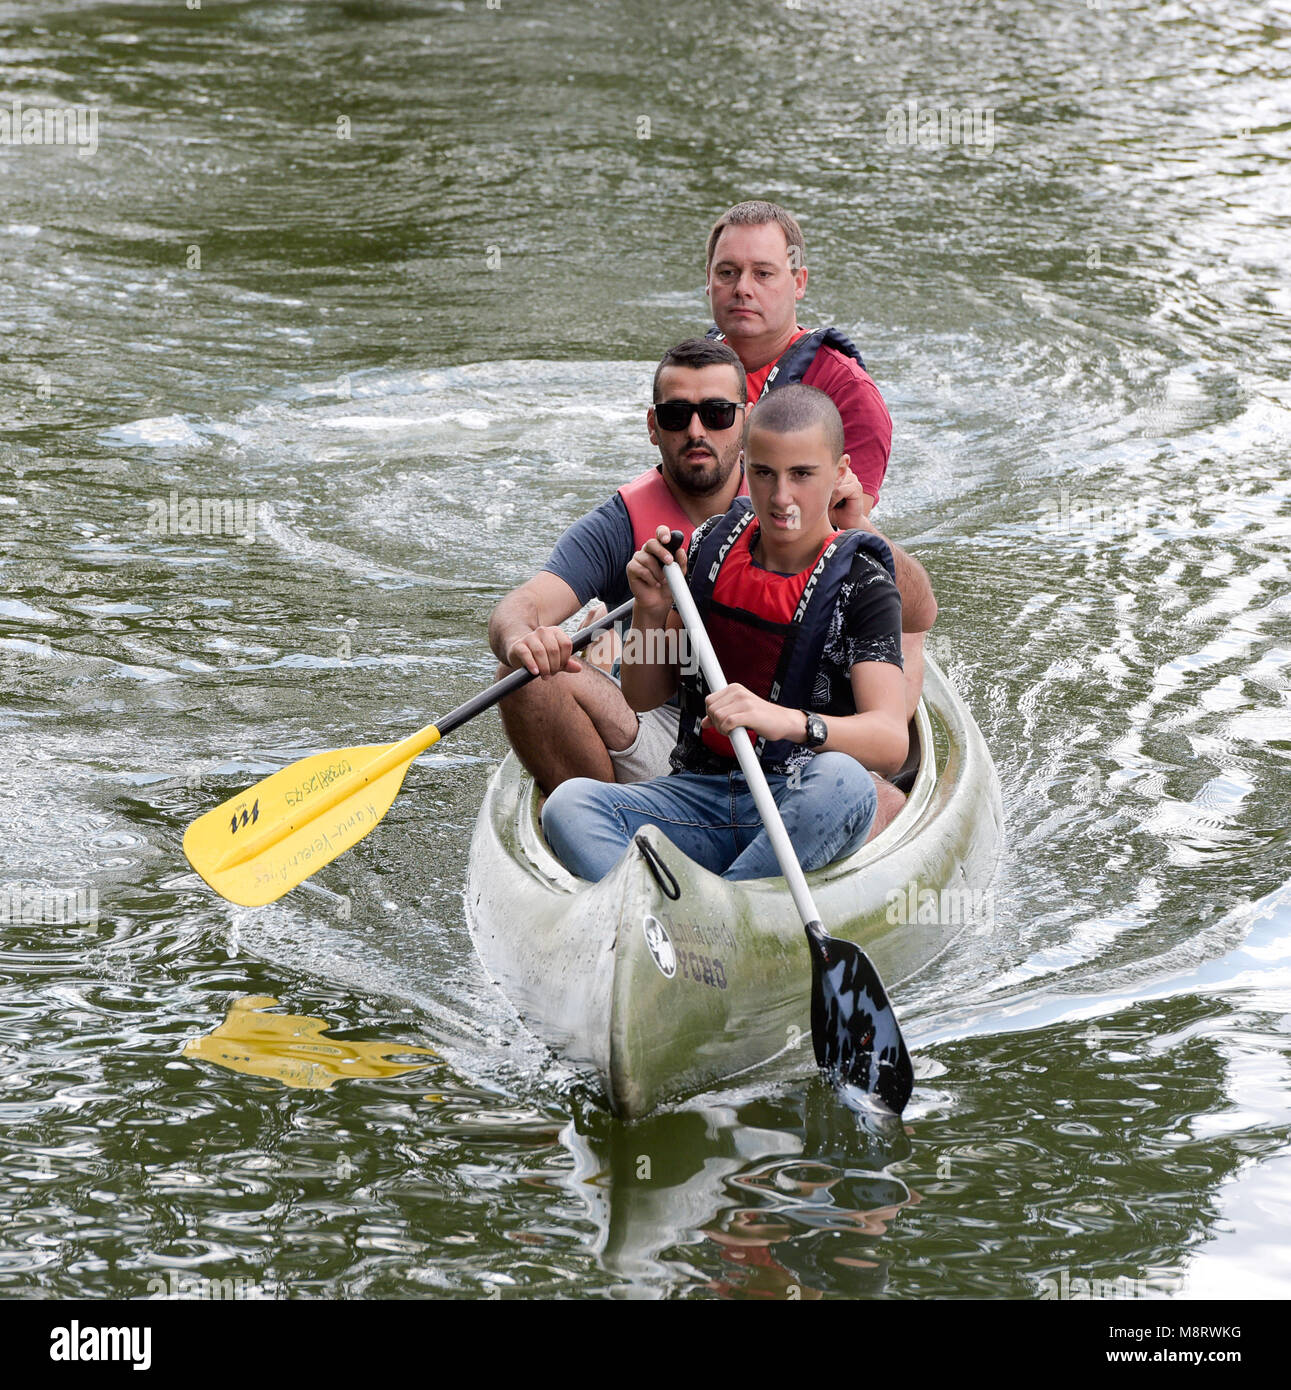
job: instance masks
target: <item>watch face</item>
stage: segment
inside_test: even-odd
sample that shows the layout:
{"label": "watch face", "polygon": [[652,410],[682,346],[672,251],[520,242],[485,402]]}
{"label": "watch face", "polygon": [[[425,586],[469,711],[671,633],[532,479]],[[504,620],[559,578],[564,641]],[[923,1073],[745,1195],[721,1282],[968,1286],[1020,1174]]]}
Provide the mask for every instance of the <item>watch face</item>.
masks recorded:
{"label": "watch face", "polygon": [[816,747],[827,741],[828,735],[827,727],[818,715],[810,714],[807,717],[807,747]]}

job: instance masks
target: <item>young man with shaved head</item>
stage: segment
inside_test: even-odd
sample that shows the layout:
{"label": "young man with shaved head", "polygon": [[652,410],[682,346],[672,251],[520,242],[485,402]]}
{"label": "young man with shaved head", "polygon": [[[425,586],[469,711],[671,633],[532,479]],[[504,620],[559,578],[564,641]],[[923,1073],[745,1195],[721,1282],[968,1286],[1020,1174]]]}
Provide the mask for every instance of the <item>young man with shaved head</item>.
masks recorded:
{"label": "young man with shaved head", "polygon": [[664,575],[666,526],[636,552],[627,572],[635,603],[632,627],[642,638],[625,651],[621,686],[627,703],[638,711],[655,709],[679,692],[681,711],[670,776],[625,786],[578,778],[563,782],[547,799],[541,818],[548,840],[570,872],[594,882],[610,872],[643,824],[654,824],[689,857],[731,880],[778,876],[777,859],[727,737],[736,727],[747,727],[804,870],[819,868],[864,844],[876,815],[875,775],[892,775],[908,755],[908,735],[901,651],[901,603],[888,544],[870,532],[836,529],[829,516],[830,498],[848,467],[840,415],[826,394],[795,384],[766,397],[744,427],[748,496],[699,526],[678,558],[729,685],[711,694],[698,672],[680,665],[679,619]]}

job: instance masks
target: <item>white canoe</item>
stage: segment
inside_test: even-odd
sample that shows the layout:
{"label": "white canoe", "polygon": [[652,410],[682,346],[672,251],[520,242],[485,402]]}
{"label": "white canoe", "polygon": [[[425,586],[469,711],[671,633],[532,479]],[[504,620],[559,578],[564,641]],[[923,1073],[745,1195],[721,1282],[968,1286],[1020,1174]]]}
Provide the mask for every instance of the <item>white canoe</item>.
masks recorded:
{"label": "white canoe", "polygon": [[[691,861],[653,827],[640,832],[668,872],[660,873],[635,844],[606,878],[594,885],[573,877],[554,856],[540,832],[534,784],[511,752],[490,780],[472,839],[466,911],[477,953],[490,977],[534,1035],[595,1078],[614,1114],[635,1119],[664,1101],[703,1089],[796,1046],[810,1068],[810,960],[803,927],[782,877],[731,884]],[[883,833],[848,857],[807,876],[827,931],[862,945],[901,1012],[899,985],[938,956],[965,925],[965,906],[990,884],[1000,845],[1002,813],[997,776],[979,730],[943,672],[928,658],[923,699],[911,731],[918,733],[919,767],[905,807]]]}

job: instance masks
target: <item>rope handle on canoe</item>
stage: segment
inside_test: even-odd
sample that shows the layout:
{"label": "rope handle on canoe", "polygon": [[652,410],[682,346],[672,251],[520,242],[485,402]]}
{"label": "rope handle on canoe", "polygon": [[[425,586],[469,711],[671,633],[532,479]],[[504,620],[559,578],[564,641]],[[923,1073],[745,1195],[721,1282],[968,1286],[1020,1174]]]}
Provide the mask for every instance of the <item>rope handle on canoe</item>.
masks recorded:
{"label": "rope handle on canoe", "polygon": [[[678,881],[645,837],[639,833],[634,840],[662,893],[671,900],[678,900],[680,896],[680,887]],[[668,883],[664,881],[665,875]]]}

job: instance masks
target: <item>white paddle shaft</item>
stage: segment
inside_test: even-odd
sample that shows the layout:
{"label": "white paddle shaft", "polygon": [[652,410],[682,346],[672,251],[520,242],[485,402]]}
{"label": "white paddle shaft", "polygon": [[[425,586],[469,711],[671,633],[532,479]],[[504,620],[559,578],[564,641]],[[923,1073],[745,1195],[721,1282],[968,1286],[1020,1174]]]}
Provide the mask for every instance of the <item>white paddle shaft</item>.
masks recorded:
{"label": "white paddle shaft", "polygon": [[[820,919],[800,864],[770,790],[747,729],[739,726],[728,736],[768,833],[774,851],[804,924],[819,923]],[[728,685],[684,577],[674,560],[663,566],[675,604],[680,613],[699,660],[699,665],[710,691],[716,693]]]}

